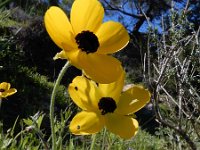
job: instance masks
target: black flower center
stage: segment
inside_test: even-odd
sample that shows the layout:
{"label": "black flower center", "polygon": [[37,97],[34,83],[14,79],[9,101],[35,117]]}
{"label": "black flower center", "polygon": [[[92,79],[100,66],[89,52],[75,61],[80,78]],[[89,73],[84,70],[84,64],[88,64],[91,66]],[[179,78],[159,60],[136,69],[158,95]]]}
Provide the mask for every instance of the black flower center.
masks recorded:
{"label": "black flower center", "polygon": [[78,34],[75,38],[77,45],[78,43],[78,48],[87,53],[88,55],[88,53],[92,53],[96,52],[99,46],[99,42],[97,37],[93,32],[87,31],[82,31],[82,32]]}
{"label": "black flower center", "polygon": [[4,89],[0,89],[0,92],[4,92],[6,90]]}
{"label": "black flower center", "polygon": [[114,98],[108,97],[105,97],[101,98],[98,104],[99,109],[102,110],[101,113],[103,115],[105,115],[107,113],[113,113],[117,106],[116,107],[116,102],[112,99]]}

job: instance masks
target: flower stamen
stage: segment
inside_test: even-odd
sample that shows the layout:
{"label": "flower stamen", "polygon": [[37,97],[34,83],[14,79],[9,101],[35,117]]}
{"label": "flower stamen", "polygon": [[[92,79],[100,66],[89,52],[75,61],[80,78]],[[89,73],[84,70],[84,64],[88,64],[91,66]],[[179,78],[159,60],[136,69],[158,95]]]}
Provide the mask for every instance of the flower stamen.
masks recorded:
{"label": "flower stamen", "polygon": [[92,53],[96,52],[99,46],[99,42],[97,37],[93,32],[87,31],[82,31],[82,32],[78,34],[75,38],[77,45],[78,43],[78,48],[87,53],[88,55],[88,53]]}
{"label": "flower stamen", "polygon": [[115,100],[114,102],[113,98],[109,97],[104,97],[102,98],[101,98],[98,104],[99,110],[103,110],[101,112],[102,115],[105,115],[107,113],[113,113],[117,106]]}

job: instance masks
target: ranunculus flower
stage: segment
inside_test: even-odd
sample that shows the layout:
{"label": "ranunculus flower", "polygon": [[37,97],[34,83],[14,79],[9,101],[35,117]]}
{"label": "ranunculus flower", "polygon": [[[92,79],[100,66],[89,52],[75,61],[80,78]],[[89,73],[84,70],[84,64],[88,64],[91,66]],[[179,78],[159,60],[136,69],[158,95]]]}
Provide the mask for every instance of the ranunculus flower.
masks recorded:
{"label": "ranunculus flower", "polygon": [[10,83],[5,82],[1,82],[3,83],[0,83],[0,99],[5,98],[16,93],[18,91],[14,88],[9,88],[11,87]]}
{"label": "ranunculus flower", "polygon": [[72,6],[69,20],[65,13],[58,7],[53,6],[49,8],[45,14],[44,19],[46,29],[52,39],[62,50],[61,52],[57,54],[54,58],[68,59],[72,65],[80,69],[90,78],[95,81],[99,83],[109,83],[113,82],[119,78],[123,70],[120,61],[109,55],[120,50],[128,44],[129,38],[128,33],[122,24],[113,21],[103,22],[104,10],[101,4],[98,0],[75,0]]}
{"label": "ranunculus flower", "polygon": [[122,138],[129,139],[137,133],[138,129],[138,124],[137,120],[132,117],[136,111],[140,110],[143,107],[150,101],[150,95],[149,91],[140,85],[134,85],[122,92],[122,90],[124,83],[124,72],[119,79],[115,82],[108,84],[98,84],[94,81],[90,80],[83,76],[79,76],[75,78],[68,88],[69,93],[72,99],[75,103],[77,105],[83,110],[74,116],[70,124],[70,130],[73,134],[78,135],[87,135],[96,133],[100,131],[104,126],[113,133],[118,135]]}

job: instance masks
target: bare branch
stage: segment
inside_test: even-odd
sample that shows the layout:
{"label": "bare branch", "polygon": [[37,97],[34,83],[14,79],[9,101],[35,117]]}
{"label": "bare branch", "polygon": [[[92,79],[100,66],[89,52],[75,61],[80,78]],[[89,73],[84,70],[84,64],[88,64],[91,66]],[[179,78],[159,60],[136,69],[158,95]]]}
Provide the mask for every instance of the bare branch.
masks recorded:
{"label": "bare branch", "polygon": [[117,7],[111,5],[107,0],[103,0],[107,5],[109,8],[106,9],[108,10],[119,11],[121,13],[128,16],[138,19],[142,18],[144,16],[138,15],[136,15],[128,12]]}

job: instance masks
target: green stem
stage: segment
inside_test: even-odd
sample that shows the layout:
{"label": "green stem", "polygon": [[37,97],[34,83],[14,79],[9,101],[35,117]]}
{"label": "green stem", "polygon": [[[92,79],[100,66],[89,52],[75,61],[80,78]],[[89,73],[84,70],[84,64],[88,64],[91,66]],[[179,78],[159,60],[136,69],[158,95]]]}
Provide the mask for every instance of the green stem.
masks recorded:
{"label": "green stem", "polygon": [[0,111],[1,109],[2,99],[0,97]]}
{"label": "green stem", "polygon": [[0,8],[3,7],[8,3],[14,0],[7,0],[1,3],[0,4]]}
{"label": "green stem", "polygon": [[54,106],[56,93],[60,83],[66,71],[70,65],[69,60],[64,66],[60,72],[54,86],[51,97],[50,110],[50,123],[51,127],[52,143],[52,150],[56,150],[56,136],[54,128]]}
{"label": "green stem", "polygon": [[93,150],[94,148],[94,147],[96,140],[96,134],[93,134],[91,138],[92,138],[91,147],[90,145],[90,150]]}
{"label": "green stem", "polygon": [[104,150],[105,144],[106,132],[106,128],[104,128],[103,132],[102,143],[101,150]]}

